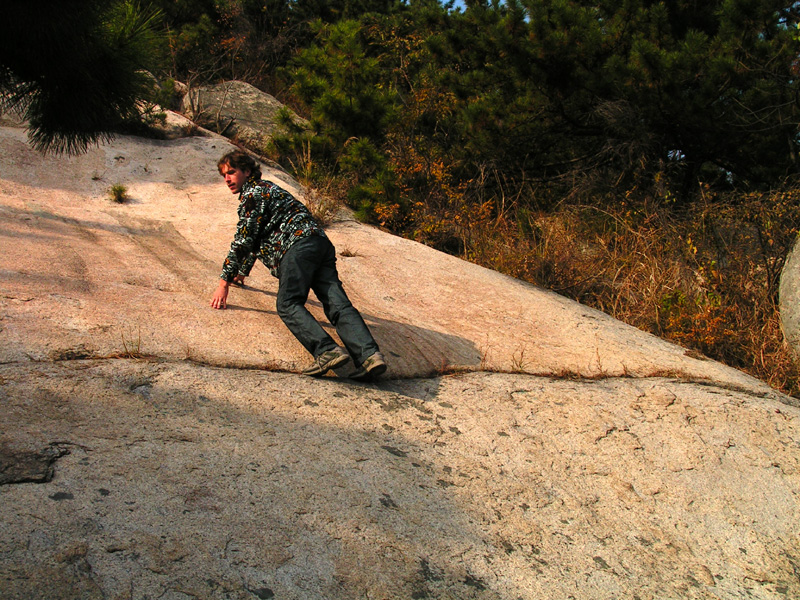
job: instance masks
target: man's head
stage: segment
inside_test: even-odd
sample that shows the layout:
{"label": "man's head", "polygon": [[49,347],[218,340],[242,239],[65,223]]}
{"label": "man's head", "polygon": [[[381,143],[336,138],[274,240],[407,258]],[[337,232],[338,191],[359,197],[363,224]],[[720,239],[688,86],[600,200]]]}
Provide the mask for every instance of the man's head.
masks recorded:
{"label": "man's head", "polygon": [[253,175],[257,178],[261,178],[261,171],[257,162],[245,152],[237,150],[225,154],[217,163],[218,169],[232,193],[236,194],[240,192],[244,183]]}

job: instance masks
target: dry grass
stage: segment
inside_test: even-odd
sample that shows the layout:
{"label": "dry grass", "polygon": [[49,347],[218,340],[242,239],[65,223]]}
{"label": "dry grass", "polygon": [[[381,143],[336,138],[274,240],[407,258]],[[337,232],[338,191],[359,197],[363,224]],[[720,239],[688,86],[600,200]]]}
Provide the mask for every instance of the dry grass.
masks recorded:
{"label": "dry grass", "polygon": [[[800,396],[800,370],[781,332],[777,295],[780,271],[800,226],[800,191],[708,199],[678,214],[651,200],[600,207],[566,203],[544,214],[518,213],[516,220],[506,216],[472,220],[466,233],[460,231],[465,259],[546,287],[605,312],[625,322],[747,372],[790,395]],[[525,354],[514,357],[523,366]]]}
{"label": "dry grass", "polygon": [[361,256],[359,253],[348,246],[345,246],[336,252],[342,257],[357,257]]}
{"label": "dry grass", "polygon": [[304,196],[306,201],[306,205],[314,218],[319,223],[323,226],[329,225],[334,219],[339,211],[343,208],[344,204],[340,194],[336,194],[332,187],[332,183],[322,190],[304,185]]}

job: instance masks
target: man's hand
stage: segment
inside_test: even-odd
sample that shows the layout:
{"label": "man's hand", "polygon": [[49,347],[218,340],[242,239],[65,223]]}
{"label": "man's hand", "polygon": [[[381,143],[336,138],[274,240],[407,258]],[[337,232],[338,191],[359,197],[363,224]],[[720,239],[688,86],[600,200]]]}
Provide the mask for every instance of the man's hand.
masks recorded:
{"label": "man's hand", "polygon": [[243,286],[244,286],[245,276],[240,274],[239,274],[234,277],[234,278],[232,283],[236,285]]}
{"label": "man's hand", "polygon": [[211,303],[211,307],[217,309],[225,309],[227,305],[226,301],[227,299],[229,284],[226,280],[220,280],[219,285],[212,299]]}

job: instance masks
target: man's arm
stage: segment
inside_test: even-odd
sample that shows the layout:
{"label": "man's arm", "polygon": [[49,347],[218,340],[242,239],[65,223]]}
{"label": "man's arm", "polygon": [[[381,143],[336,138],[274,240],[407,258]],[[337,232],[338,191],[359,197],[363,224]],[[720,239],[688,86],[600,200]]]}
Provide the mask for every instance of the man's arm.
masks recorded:
{"label": "man's arm", "polygon": [[227,297],[228,293],[229,283],[223,279],[220,280],[218,287],[212,299],[211,303],[211,307],[217,309],[225,309],[227,306]]}
{"label": "man's arm", "polygon": [[[243,272],[242,266],[247,268],[246,275],[252,267],[252,261],[257,250],[257,245],[267,221],[268,207],[267,209],[268,196],[254,190],[249,192],[253,207],[239,220],[236,233],[231,244],[230,250],[224,263],[221,278],[231,283],[235,276]],[[249,199],[243,196],[243,200]]]}
{"label": "man's arm", "polygon": [[250,253],[247,258],[243,260],[239,268],[239,272],[233,279],[232,283],[239,285],[244,285],[244,281],[247,276],[249,276],[250,272],[252,269],[257,258],[256,254]]}

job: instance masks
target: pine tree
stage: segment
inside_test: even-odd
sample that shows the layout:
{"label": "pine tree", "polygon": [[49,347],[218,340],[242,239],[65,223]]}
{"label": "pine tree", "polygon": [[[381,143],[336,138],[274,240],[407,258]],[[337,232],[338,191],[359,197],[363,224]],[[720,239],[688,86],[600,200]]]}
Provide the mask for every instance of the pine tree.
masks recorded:
{"label": "pine tree", "polygon": [[130,0],[32,0],[6,3],[0,27],[0,98],[2,109],[20,111],[28,121],[30,142],[41,151],[76,153],[84,152],[89,145],[111,137],[117,127],[138,116],[138,103],[150,94],[153,76],[144,71],[158,66],[159,40],[155,27],[159,17],[157,12],[143,10]]}

